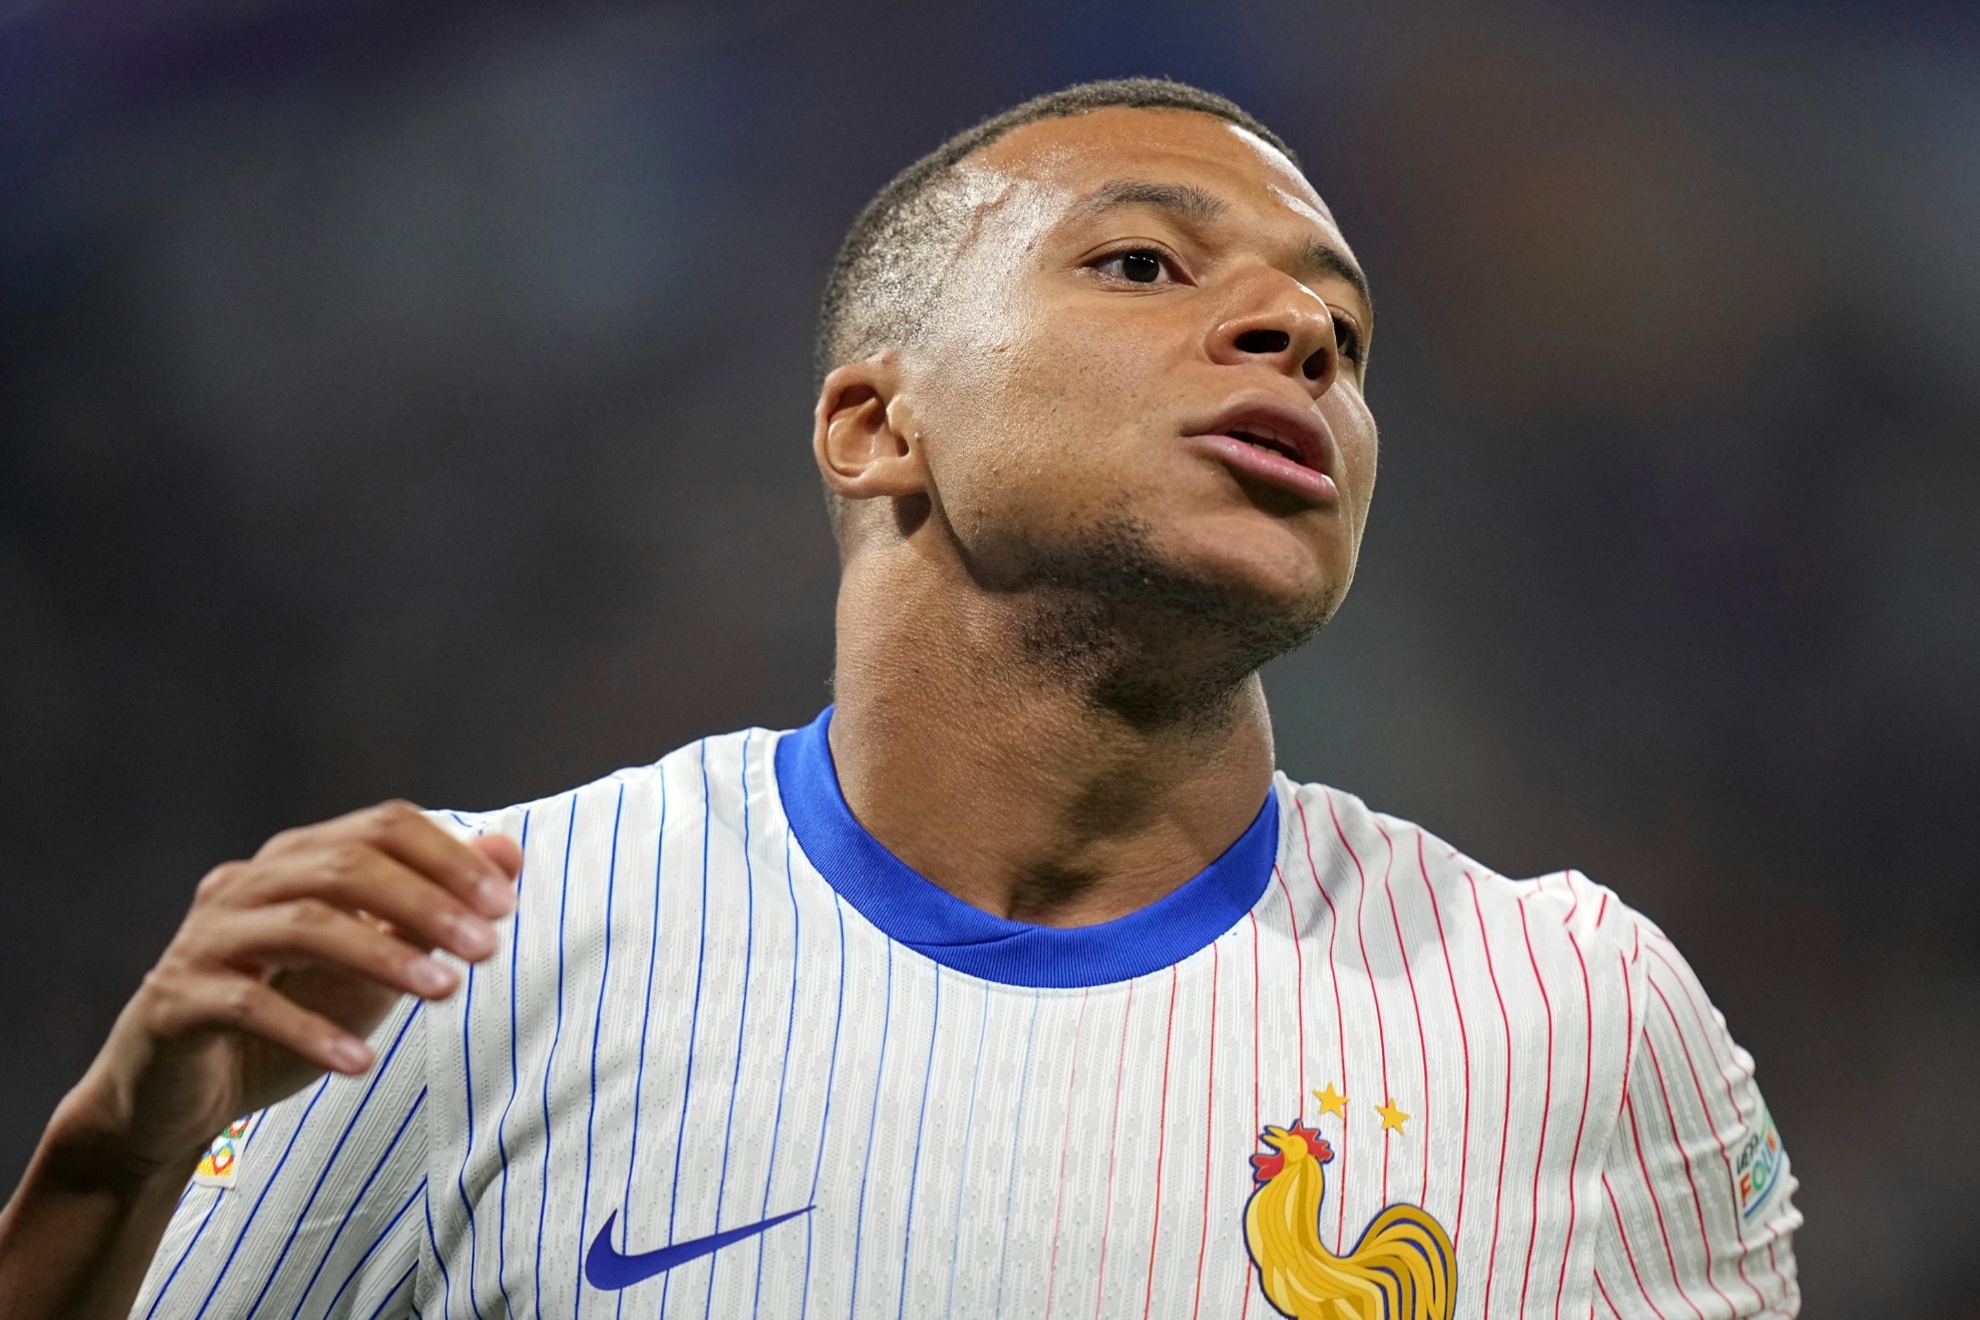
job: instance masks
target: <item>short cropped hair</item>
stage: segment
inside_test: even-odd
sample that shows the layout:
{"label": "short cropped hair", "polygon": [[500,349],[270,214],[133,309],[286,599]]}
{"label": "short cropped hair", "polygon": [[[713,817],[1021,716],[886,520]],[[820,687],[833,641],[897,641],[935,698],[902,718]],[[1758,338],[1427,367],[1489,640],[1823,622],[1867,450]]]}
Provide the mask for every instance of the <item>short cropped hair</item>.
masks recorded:
{"label": "short cropped hair", "polygon": [[1027,101],[960,132],[899,173],[860,213],[842,244],[826,283],[814,341],[815,387],[836,367],[868,356],[886,346],[910,342],[918,334],[939,297],[944,276],[969,227],[974,207],[958,181],[956,167],[967,157],[1025,124],[1113,107],[1189,110],[1221,118],[1254,134],[1298,164],[1293,152],[1279,136],[1229,99],[1184,83],[1158,78],[1129,78],[1080,84]]}

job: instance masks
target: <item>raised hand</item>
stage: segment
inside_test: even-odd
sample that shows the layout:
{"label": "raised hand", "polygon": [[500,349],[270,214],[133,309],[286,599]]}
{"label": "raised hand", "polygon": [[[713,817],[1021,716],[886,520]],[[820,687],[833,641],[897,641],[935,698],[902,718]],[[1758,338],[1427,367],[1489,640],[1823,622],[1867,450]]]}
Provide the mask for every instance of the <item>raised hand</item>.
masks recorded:
{"label": "raised hand", "polygon": [[[329,1071],[359,1075],[374,1063],[364,1039],[405,993],[437,1000],[453,993],[459,975],[430,954],[440,948],[471,962],[489,957],[498,945],[492,921],[513,911],[521,852],[506,836],[458,841],[401,801],[276,835],[249,860],[226,863],[205,876],[175,938],[122,1013],[88,1072],[57,1109],[21,1188],[0,1217],[0,1300],[7,1315],[43,1314],[31,1302],[101,1312],[97,1299],[136,1290],[130,1274],[154,1250],[174,1197],[212,1137],[232,1120],[276,1102]],[[72,1258],[74,1290],[65,1290],[49,1253]]]}

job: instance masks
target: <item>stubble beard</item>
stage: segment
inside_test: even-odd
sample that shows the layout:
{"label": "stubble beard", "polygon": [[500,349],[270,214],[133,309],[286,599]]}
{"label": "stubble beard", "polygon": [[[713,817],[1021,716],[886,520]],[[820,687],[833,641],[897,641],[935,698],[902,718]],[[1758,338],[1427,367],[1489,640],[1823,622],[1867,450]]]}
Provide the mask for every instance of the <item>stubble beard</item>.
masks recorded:
{"label": "stubble beard", "polygon": [[1019,652],[1032,677],[1059,684],[1142,732],[1218,725],[1234,714],[1248,680],[1265,662],[1291,651],[1317,633],[1332,615],[1342,592],[1338,587],[1293,604],[1265,599],[1177,564],[1158,553],[1150,528],[1126,510],[1117,510],[1067,545],[1030,545],[999,557],[1005,567],[993,588],[1016,604]]}

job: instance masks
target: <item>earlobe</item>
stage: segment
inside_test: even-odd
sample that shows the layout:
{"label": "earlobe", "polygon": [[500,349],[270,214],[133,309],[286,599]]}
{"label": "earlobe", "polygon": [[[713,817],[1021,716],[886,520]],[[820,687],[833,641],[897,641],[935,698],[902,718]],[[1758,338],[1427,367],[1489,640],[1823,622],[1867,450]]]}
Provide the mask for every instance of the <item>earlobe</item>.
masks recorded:
{"label": "earlobe", "polygon": [[860,500],[918,495],[925,492],[925,470],[910,407],[898,394],[898,369],[888,354],[835,368],[822,385],[815,416],[814,455],[827,486],[842,499]]}

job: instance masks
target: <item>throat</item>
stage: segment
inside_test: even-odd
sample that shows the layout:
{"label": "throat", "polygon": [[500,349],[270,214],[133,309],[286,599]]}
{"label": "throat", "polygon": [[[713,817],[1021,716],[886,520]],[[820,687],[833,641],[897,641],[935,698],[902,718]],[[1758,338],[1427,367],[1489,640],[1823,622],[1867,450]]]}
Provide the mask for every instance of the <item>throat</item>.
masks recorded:
{"label": "throat", "polygon": [[1105,886],[1102,874],[1094,870],[1048,863],[1020,871],[1008,882],[1003,916],[1010,920],[1041,926],[1068,927],[1094,924],[1119,914],[1103,901],[1096,907],[1094,900],[1103,896]]}

